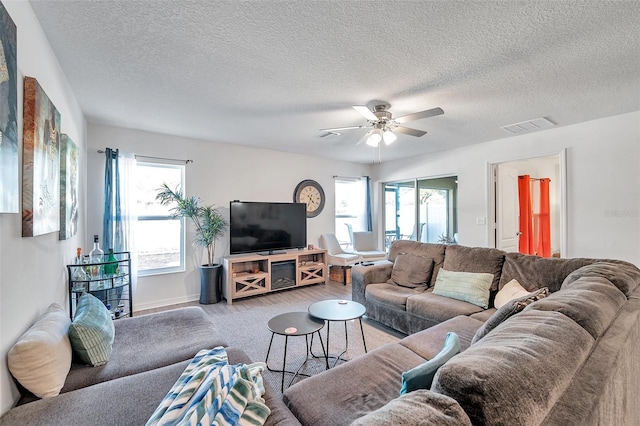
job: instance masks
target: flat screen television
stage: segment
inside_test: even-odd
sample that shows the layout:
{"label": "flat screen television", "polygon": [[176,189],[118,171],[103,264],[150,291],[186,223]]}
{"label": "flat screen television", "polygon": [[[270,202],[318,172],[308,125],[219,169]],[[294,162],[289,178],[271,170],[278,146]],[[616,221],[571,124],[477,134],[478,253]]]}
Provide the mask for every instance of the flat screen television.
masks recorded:
{"label": "flat screen television", "polygon": [[306,247],[307,223],[305,203],[250,202],[232,201],[230,205],[230,253],[235,254],[255,252],[271,252]]}

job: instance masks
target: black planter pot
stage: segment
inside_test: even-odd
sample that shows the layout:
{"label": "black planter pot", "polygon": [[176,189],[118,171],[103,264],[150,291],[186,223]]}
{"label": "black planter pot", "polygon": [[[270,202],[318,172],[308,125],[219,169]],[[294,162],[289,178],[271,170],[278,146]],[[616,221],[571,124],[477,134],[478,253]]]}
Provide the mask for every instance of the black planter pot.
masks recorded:
{"label": "black planter pot", "polygon": [[215,264],[213,265],[204,265],[200,266],[201,291],[199,301],[200,304],[211,304],[220,302],[222,298],[221,284],[222,280],[222,264]]}

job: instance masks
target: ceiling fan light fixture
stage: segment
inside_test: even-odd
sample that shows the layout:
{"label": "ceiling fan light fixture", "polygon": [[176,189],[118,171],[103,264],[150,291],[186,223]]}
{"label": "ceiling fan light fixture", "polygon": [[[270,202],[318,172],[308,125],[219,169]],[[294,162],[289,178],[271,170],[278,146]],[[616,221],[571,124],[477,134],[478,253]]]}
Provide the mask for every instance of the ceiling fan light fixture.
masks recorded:
{"label": "ceiling fan light fixture", "polygon": [[382,138],[385,144],[388,145],[392,144],[395,140],[396,142],[397,137],[393,132],[391,129],[386,129],[383,133]]}
{"label": "ceiling fan light fixture", "polygon": [[374,147],[378,146],[378,145],[382,140],[383,139],[381,130],[375,129],[369,136],[367,139],[366,143],[371,146]]}

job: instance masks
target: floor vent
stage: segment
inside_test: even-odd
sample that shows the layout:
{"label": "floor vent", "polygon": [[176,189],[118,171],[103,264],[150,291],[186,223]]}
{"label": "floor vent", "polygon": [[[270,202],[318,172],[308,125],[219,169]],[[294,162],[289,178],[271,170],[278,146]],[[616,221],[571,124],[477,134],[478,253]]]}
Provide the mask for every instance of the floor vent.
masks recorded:
{"label": "floor vent", "polygon": [[550,127],[555,126],[555,123],[543,117],[544,118],[539,118],[522,122],[504,126],[500,127],[504,130],[512,134],[518,134],[533,131]]}

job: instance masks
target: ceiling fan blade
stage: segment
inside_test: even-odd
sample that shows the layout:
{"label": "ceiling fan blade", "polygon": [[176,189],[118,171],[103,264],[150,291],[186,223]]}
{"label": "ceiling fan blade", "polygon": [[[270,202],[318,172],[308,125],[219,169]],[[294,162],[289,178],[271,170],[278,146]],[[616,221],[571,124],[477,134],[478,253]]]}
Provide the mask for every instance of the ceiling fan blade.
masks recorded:
{"label": "ceiling fan blade", "polygon": [[430,117],[444,114],[444,112],[441,108],[437,107],[431,109],[402,116],[401,117],[393,118],[395,122],[400,124],[416,120]]}
{"label": "ceiling fan blade", "polygon": [[368,107],[364,106],[354,106],[352,107],[367,119],[367,120],[378,121],[378,118]]}
{"label": "ceiling fan blade", "polygon": [[421,137],[427,133],[426,131],[419,130],[401,126],[395,126],[393,129],[394,133],[395,132],[401,133],[417,137]]}
{"label": "ceiling fan blade", "polygon": [[366,126],[363,125],[359,126],[349,126],[345,127],[333,128],[319,129],[320,132],[327,132],[338,131],[351,130],[364,128],[370,126]]}

